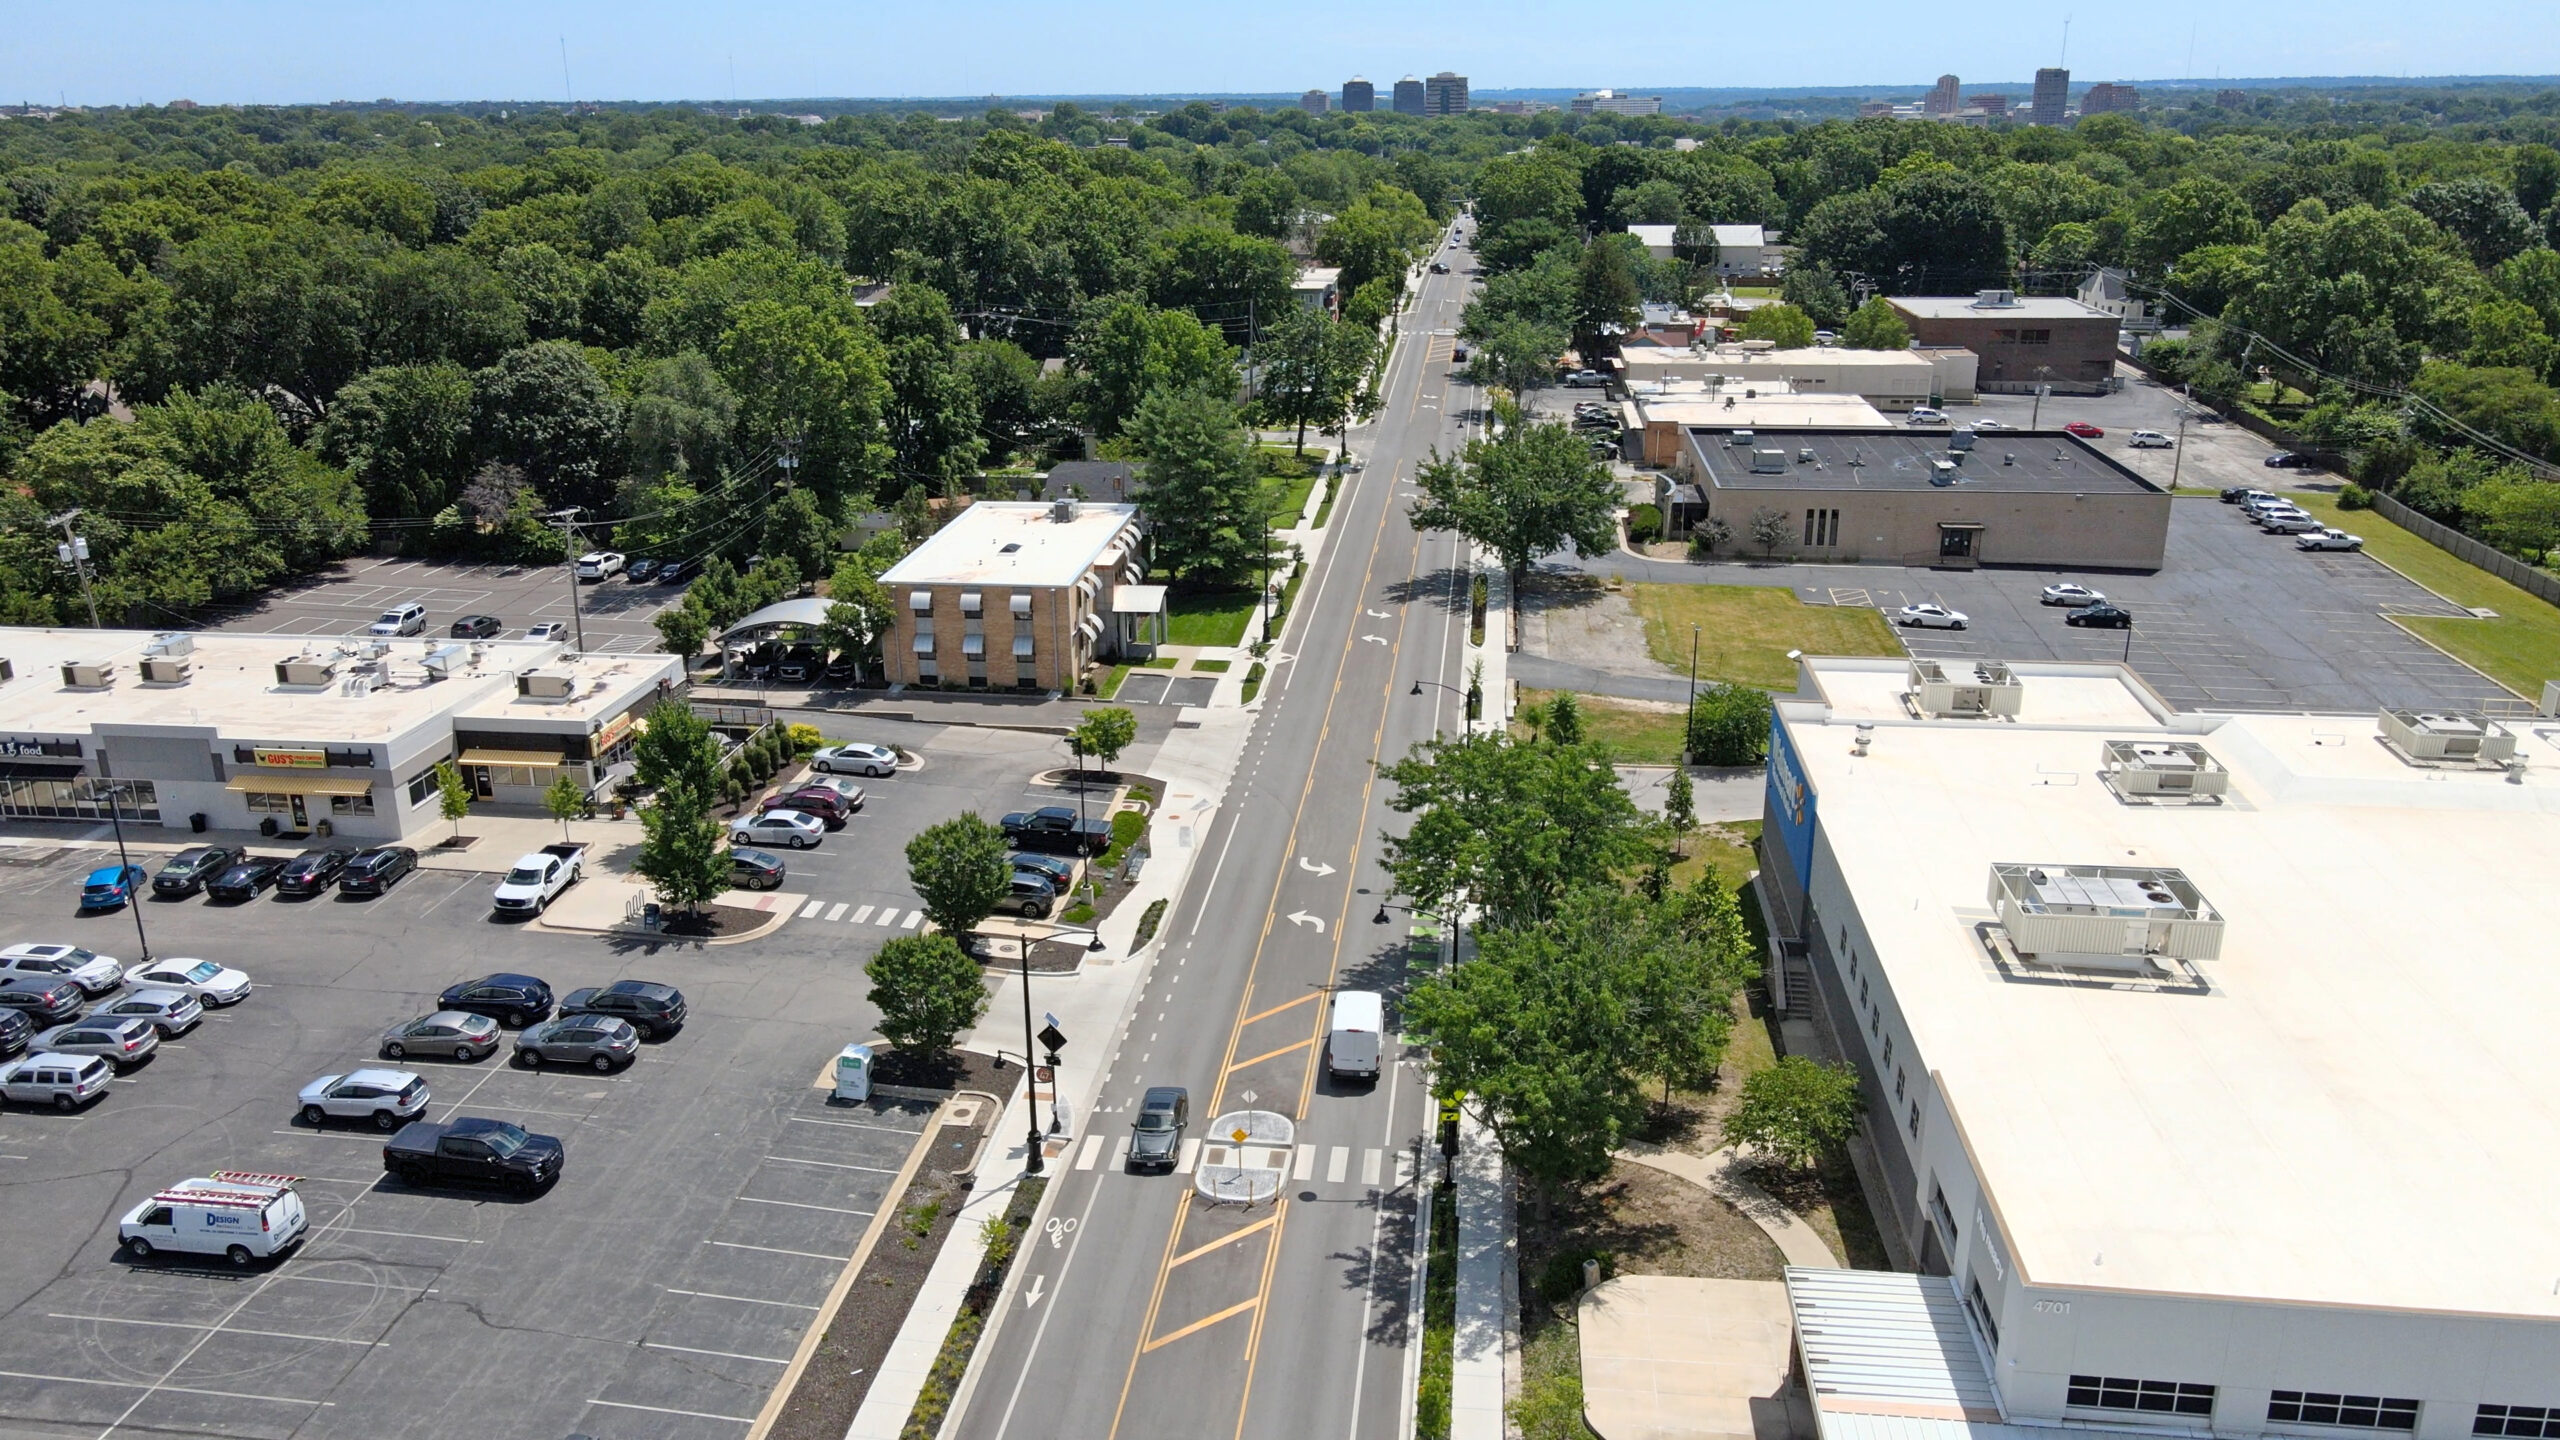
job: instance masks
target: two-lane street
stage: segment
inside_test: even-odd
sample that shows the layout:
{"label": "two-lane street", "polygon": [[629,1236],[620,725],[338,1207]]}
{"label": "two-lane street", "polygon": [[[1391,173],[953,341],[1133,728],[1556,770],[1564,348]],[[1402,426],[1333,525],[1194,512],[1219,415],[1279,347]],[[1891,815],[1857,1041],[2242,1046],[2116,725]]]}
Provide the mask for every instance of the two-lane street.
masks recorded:
{"label": "two-lane street", "polygon": [[[1412,1236],[1428,1119],[1424,1088],[1391,1039],[1376,1083],[1339,1084],[1323,1071],[1330,994],[1343,988],[1385,991],[1394,1031],[1409,917],[1379,926],[1378,835],[1394,820],[1377,767],[1463,719],[1455,694],[1466,636],[1460,543],[1449,533],[1417,534],[1405,520],[1415,468],[1433,448],[1456,448],[1474,392],[1450,376],[1452,336],[1466,291],[1463,275],[1428,275],[1402,325],[1374,427],[1351,442],[1366,461],[1334,505],[1329,539],[1275,648],[1261,712],[1103,1083],[1089,1134],[1058,1163],[1049,1212],[1058,1243],[1036,1243],[1018,1274],[1019,1294],[990,1343],[960,1433],[972,1440],[1044,1440],[1048,1437],[1396,1436],[1410,1382]],[[1195,1196],[1190,1169],[1215,1116],[1246,1109],[1279,1113],[1296,1124],[1277,1201],[1213,1205]],[[1188,1087],[1193,1121],[1177,1174],[1131,1175],[1117,1165],[1138,1094],[1158,1083]]]}

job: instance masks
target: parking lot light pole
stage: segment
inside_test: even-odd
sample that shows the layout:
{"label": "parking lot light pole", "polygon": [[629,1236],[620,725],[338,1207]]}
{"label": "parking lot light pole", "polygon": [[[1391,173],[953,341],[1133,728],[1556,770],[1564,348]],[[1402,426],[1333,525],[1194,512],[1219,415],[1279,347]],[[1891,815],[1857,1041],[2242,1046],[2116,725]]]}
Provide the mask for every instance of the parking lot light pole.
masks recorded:
{"label": "parking lot light pole", "polygon": [[128,884],[127,907],[135,923],[140,951],[140,961],[147,964],[152,958],[141,912],[142,893],[130,888],[129,875],[131,864],[121,824],[118,783],[111,778],[103,782],[118,850],[120,880]]}
{"label": "parking lot light pole", "polygon": [[570,582],[573,616],[573,626],[579,654],[585,653],[582,616],[576,567],[577,551],[575,519],[583,507],[570,507],[553,513],[549,517],[561,523]]}
{"label": "parking lot light pole", "polygon": [[[1027,936],[1017,936],[1017,945],[1025,1037],[1023,1056],[1026,1068],[1026,1102],[1028,1125],[1026,1175],[1038,1176],[1044,1172],[1044,1135],[1038,1118],[1037,1078],[1029,987],[1028,953],[1032,943]],[[1053,1109],[1055,1102],[1055,1073],[1053,1069]]]}

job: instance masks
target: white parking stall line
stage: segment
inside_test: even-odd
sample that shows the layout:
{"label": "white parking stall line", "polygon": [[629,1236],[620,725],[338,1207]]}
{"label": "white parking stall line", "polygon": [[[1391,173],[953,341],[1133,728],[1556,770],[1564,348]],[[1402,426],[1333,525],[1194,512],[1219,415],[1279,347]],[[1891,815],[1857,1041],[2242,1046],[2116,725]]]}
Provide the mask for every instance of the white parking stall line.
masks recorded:
{"label": "white parking stall line", "polygon": [[[876,908],[872,905],[864,905],[854,914],[850,923],[857,924],[865,923],[873,914]],[[836,908],[838,914],[846,907],[840,905]],[[836,918],[836,913],[830,913],[829,920]]]}
{"label": "white parking stall line", "polygon": [[[827,912],[824,917],[828,922],[834,922],[843,916],[849,907],[847,902],[836,902]],[[865,913],[868,913],[869,907],[864,907]],[[812,902],[813,909],[818,902]]]}
{"label": "white parking stall line", "polygon": [[756,1417],[741,1417],[655,1406],[612,1401],[599,1398],[589,1401],[590,1405],[660,1414],[680,1416],[752,1426]]}
{"label": "white parking stall line", "polygon": [[642,1342],[642,1348],[735,1359],[777,1365],[786,1365],[790,1363],[787,1358],[778,1359],[741,1353],[705,1349],[653,1342]]}
{"label": "white parking stall line", "polygon": [[796,1164],[857,1171],[876,1174],[894,1175],[901,1173],[898,1169],[860,1165],[844,1162],[833,1162],[775,1155],[764,1156],[767,1163]]}
{"label": "white parking stall line", "polygon": [[913,930],[917,929],[924,918],[922,910],[914,910],[907,915],[902,928]]}
{"label": "white parking stall line", "polygon": [[879,926],[886,927],[894,926],[900,912],[898,908],[892,907],[883,911],[876,922]]}
{"label": "white parking stall line", "polygon": [[825,906],[826,902],[822,900],[811,900],[800,913],[800,918],[811,918],[817,915]]}
{"label": "white parking stall line", "polygon": [[1365,1186],[1377,1186],[1381,1180],[1383,1153],[1378,1148],[1372,1147],[1365,1151],[1363,1162],[1361,1183]]}
{"label": "white parking stall line", "polygon": [[844,1256],[833,1255],[733,1242],[710,1240],[703,1243],[718,1247],[777,1254],[830,1262],[840,1264],[846,1260]]}
{"label": "white parking stall line", "polygon": [[289,1332],[276,1332],[205,1323],[137,1319],[108,1316],[49,1312],[46,1318],[88,1323],[199,1331],[221,1330],[225,1334],[369,1347],[387,1342],[346,1337],[331,1337]]}
{"label": "white parking stall line", "polygon": [[1331,1149],[1327,1162],[1326,1181],[1330,1184],[1339,1184],[1347,1178],[1350,1153],[1348,1147],[1336,1146]]}
{"label": "white parking stall line", "polygon": [[801,1123],[843,1128],[855,1128],[904,1135],[912,1138],[916,1132],[910,1129],[858,1122],[810,1117],[793,1116],[787,1118],[793,1123]]}
{"label": "white parking stall line", "polygon": [[300,1138],[350,1140],[368,1140],[377,1145],[382,1142],[379,1134],[368,1135],[350,1131],[305,1129],[278,1129],[268,1132],[274,1135],[294,1136]]}
{"label": "white parking stall line", "polygon": [[340,1225],[332,1228],[332,1234],[356,1234],[462,1244],[484,1244],[483,1240],[464,1237],[455,1237],[406,1231],[379,1230]]}
{"label": "white parking stall line", "polygon": [[739,1202],[835,1213],[870,1219],[875,1211],[841,1207],[739,1196]]}
{"label": "white parking stall line", "polygon": [[1197,1137],[1183,1141],[1180,1158],[1175,1168],[1175,1174],[1190,1174],[1196,1163],[1202,1142]]}
{"label": "white parking stall line", "polygon": [[264,1395],[134,1381],[122,1381],[83,1377],[0,1370],[0,1378],[20,1378],[46,1382],[242,1400],[308,1407],[334,1407],[336,1402],[291,1397]]}
{"label": "white parking stall line", "polygon": [[730,1295],[713,1292],[706,1292],[668,1287],[663,1287],[668,1294],[782,1308],[790,1308],[815,1312],[822,1308],[817,1305]]}

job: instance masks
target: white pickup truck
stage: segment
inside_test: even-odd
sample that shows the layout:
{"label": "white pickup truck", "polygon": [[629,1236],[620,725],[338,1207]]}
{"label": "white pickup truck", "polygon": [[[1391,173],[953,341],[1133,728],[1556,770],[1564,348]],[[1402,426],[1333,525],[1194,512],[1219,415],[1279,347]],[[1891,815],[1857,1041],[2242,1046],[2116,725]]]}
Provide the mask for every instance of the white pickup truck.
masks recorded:
{"label": "white pickup truck", "polygon": [[540,915],[552,900],[581,877],[585,846],[581,844],[553,844],[519,858],[494,891],[493,908],[501,914]]}

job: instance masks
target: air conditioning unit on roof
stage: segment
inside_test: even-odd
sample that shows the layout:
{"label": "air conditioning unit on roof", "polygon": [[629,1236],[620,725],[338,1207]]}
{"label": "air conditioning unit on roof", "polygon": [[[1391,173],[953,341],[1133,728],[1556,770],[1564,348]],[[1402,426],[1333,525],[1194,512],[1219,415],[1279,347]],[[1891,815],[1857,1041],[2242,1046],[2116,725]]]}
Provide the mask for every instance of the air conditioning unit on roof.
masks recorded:
{"label": "air conditioning unit on roof", "polygon": [[569,672],[530,670],[518,675],[519,695],[526,698],[563,699],[571,698],[575,689],[576,676]]}
{"label": "air conditioning unit on roof", "polygon": [[2200,744],[2188,741],[2146,740],[2111,740],[2103,743],[2102,778],[2119,797],[2131,803],[2144,804],[2185,799],[2210,799],[2223,795],[2229,789],[2230,773]]}
{"label": "air conditioning unit on roof", "polygon": [[2023,702],[2023,685],[2005,664],[1989,661],[1957,664],[1954,668],[1940,661],[1915,659],[1909,662],[1907,694],[1914,709],[1924,718],[1987,718],[2019,715]]}
{"label": "air conditioning unit on roof", "polygon": [[2498,768],[2515,755],[2518,740],[2505,726],[2476,712],[2400,710],[2384,709],[2379,716],[2384,740],[2410,764],[2433,768]]}
{"label": "air conditioning unit on roof", "polygon": [[2049,963],[2134,968],[2162,957],[2192,960],[2217,960],[2225,922],[2179,869],[2097,865],[1994,864],[1987,897],[2015,949]]}

